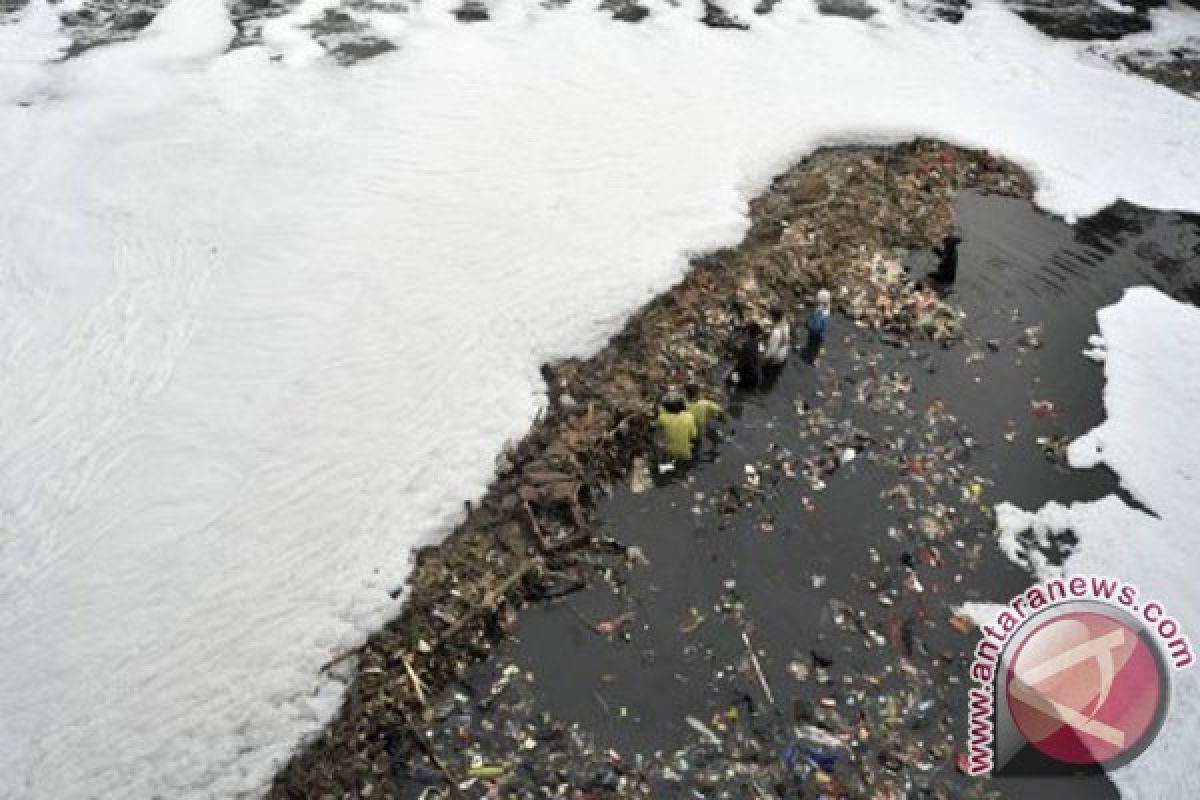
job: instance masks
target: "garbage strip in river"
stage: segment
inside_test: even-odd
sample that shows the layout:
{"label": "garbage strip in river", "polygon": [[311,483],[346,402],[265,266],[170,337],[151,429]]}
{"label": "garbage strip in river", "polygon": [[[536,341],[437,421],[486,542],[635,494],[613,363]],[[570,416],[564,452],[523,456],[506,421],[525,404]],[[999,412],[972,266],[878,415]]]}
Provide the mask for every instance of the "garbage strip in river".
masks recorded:
{"label": "garbage strip in river", "polygon": [[[972,439],[942,401],[912,398],[911,378],[863,351],[852,376],[830,388],[838,402],[797,401],[797,418],[812,444],[803,451],[773,450],[746,464],[741,481],[694,502],[701,513],[744,518],[786,484],[814,508],[830,475],[861,460],[887,467],[895,476],[881,496],[904,515],[911,562],[879,572],[873,613],[844,604],[828,609],[837,625],[892,656],[887,673],[832,676],[822,653],[796,660],[791,679],[813,687],[814,703],[767,715],[772,689],[761,659],[780,655],[748,625],[738,625],[743,653],[731,669],[758,689],[720,712],[686,719],[694,741],[679,751],[631,755],[596,747],[589,733],[536,712],[528,670],[492,657],[528,604],[562,603],[591,586],[614,584],[641,567],[645,554],[599,527],[596,503],[622,485],[647,493],[655,485],[652,425],[662,391],[695,380],[709,396],[723,396],[719,366],[734,352],[743,326],[779,306],[799,320],[822,288],[832,293],[832,327],[850,326],[890,349],[925,340],[951,346],[964,338],[963,317],[949,296],[903,265],[908,252],[927,250],[956,229],[955,192],[970,188],[1012,197],[1029,197],[1032,183],[1018,168],[988,154],[924,140],[890,147],[852,147],[821,150],[789,170],[750,204],[751,227],[741,245],[698,257],[682,282],[638,311],[600,353],[544,366],[548,404],[525,438],[504,448],[488,491],[445,542],[418,551],[401,615],[354,652],[331,653],[327,669],[351,681],[345,703],[335,720],[280,772],[271,797],[660,797],[668,786],[694,797],[864,797],[951,796],[940,782],[956,761],[953,738],[931,709],[939,675],[913,665],[907,653],[922,646],[918,627],[931,623],[952,632],[952,618],[912,621],[886,611],[927,590],[929,570],[961,569],[981,545],[958,537],[965,516],[986,518],[987,482],[959,464]],[[838,411],[839,397],[921,429],[919,440],[863,428]],[[713,609],[697,608],[685,627],[711,615],[737,625],[737,587],[723,590]],[[638,617],[580,620],[601,637],[633,636]],[[759,534],[768,536],[785,521],[755,516]],[[898,731],[915,726],[929,731],[882,747]],[[1046,439],[1046,458],[1062,457],[1058,440]],[[955,781],[955,797],[976,784]],[[1036,347],[1036,332],[1019,346]]]}

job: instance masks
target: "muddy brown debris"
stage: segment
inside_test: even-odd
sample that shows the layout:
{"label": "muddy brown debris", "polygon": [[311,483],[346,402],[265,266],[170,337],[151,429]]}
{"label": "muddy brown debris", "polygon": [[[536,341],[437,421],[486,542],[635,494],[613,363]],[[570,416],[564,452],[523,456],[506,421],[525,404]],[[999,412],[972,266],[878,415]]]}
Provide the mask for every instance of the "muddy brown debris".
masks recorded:
{"label": "muddy brown debris", "polygon": [[599,354],[545,365],[549,403],[526,436],[497,456],[496,476],[484,497],[442,544],[417,551],[402,613],[354,653],[331,653],[326,669],[350,681],[344,704],[336,718],[280,771],[268,796],[275,798],[397,798],[390,761],[398,750],[424,753],[438,796],[466,796],[455,786],[476,776],[455,774],[422,732],[435,715],[431,700],[491,654],[523,606],[577,590],[615,564],[635,564],[639,556],[598,529],[595,501],[618,484],[638,483],[653,458],[652,429],[654,404],[665,388],[691,380],[710,381],[716,365],[736,346],[739,325],[764,315],[771,305],[808,305],[819,288],[831,290],[838,324],[852,324],[897,343],[917,337],[951,344],[960,337],[958,312],[899,265],[905,252],[930,247],[955,229],[954,195],[963,188],[1028,198],[1032,181],[1016,167],[987,153],[922,140],[892,147],[853,147],[822,150],[793,167],[750,203],[750,229],[741,245],[699,257],[681,283],[637,312]]}

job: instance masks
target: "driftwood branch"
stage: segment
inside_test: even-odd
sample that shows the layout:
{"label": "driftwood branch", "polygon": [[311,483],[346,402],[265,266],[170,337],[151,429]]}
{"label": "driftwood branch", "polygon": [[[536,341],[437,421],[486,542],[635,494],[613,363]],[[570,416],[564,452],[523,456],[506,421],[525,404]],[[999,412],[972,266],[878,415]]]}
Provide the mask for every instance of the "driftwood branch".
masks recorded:
{"label": "driftwood branch", "polygon": [[544,560],[538,556],[525,561],[520,568],[498,585],[486,592],[483,600],[467,611],[438,637],[438,644],[450,639],[458,633],[481,612],[488,611],[493,611],[508,592],[522,581],[531,573],[539,571],[545,567]]}
{"label": "driftwood branch", "polygon": [[442,774],[447,781],[450,792],[456,797],[465,798],[465,796],[458,786],[459,781],[450,770],[415,724],[407,710],[401,704],[397,704],[397,709],[409,732],[416,742],[423,753],[429,758],[431,762]]}
{"label": "driftwood branch", "polygon": [[359,654],[362,649],[362,645],[342,652],[332,658],[323,664],[319,671],[325,672],[345,661]]}

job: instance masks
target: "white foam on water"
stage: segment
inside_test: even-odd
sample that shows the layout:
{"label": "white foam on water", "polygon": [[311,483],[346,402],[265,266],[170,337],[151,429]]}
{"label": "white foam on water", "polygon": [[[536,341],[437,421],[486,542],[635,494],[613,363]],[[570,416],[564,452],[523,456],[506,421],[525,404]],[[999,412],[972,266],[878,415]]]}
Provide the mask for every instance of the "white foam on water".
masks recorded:
{"label": "white foam on water", "polygon": [[[1072,466],[1084,469],[1104,463],[1115,472],[1130,496],[1152,513],[1131,507],[1114,495],[1068,506],[1053,502],[1032,513],[1005,503],[996,509],[1002,546],[1015,560],[1031,563],[1043,578],[1057,573],[1110,575],[1138,587],[1140,607],[1157,600],[1191,640],[1193,651],[1200,642],[1200,583],[1195,578],[1195,549],[1200,542],[1195,521],[1200,477],[1200,387],[1200,309],[1176,301],[1152,288],[1129,289],[1118,303],[1097,314],[1104,345],[1106,421],[1071,444],[1067,453]],[[1191,745],[1200,734],[1200,676],[1193,667],[1174,673],[1173,697],[1165,725],[1152,746],[1135,761],[1111,775],[1125,798],[1191,797],[1200,789],[1200,778],[1189,768]],[[1062,568],[1049,566],[1036,550],[1030,552],[1017,541],[1020,534],[1029,533],[1044,546],[1050,534],[1072,531],[1080,541]]]}
{"label": "white foam on water", "polygon": [[[893,142],[919,133],[992,149],[1025,165],[1039,178],[1038,202],[1063,216],[1087,214],[1120,197],[1151,207],[1200,210],[1200,103],[1116,71],[1079,45],[1047,40],[995,3],[979,2],[959,27],[930,23],[888,8],[864,25],[787,2],[742,33],[699,26],[700,4],[658,5],[640,25],[619,24],[582,5],[551,11],[515,0],[499,4],[491,22],[460,26],[441,2],[426,3],[390,30],[399,51],[341,70],[291,33],[300,17],[268,23],[264,46],[224,52],[233,30],[218,0],[176,0],[137,41],[95,49],[64,63],[47,63],[63,44],[51,7],[38,0],[0,41],[0,491],[0,798],[226,797],[260,790],[297,744],[333,714],[342,688],[319,669],[395,613],[412,546],[438,538],[485,486],[501,442],[524,431],[543,397],[537,366],[549,357],[593,351],[643,302],[681,277],[690,254],[740,239],[748,199],[788,164],[825,142]],[[1105,330],[1111,370],[1121,342]],[[1192,18],[1182,11],[1155,19],[1166,26]]]}

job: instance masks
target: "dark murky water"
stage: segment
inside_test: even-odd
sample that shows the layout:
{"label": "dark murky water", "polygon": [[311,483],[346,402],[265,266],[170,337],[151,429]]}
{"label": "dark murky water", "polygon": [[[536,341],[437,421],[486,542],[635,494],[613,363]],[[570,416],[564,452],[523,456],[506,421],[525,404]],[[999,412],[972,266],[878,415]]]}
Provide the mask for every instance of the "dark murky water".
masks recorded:
{"label": "dark murky water", "polygon": [[[1029,585],[1029,575],[997,553],[987,506],[1003,500],[1033,509],[1048,501],[1089,500],[1118,490],[1114,475],[1103,469],[1077,472],[1045,456],[1038,437],[1075,437],[1102,421],[1103,369],[1081,356],[1099,308],[1117,300],[1128,285],[1151,284],[1194,302],[1200,282],[1200,219],[1119,206],[1072,228],[1022,202],[967,194],[959,200],[963,242],[955,300],[967,311],[969,340],[953,347],[893,348],[843,320],[816,368],[793,358],[772,392],[742,402],[719,458],[642,495],[621,490],[601,506],[608,534],[643,550],[651,565],[633,571],[622,591],[598,587],[523,613],[508,656],[535,673],[540,697],[553,716],[593,731],[599,745],[627,753],[669,752],[694,735],[685,722],[749,703],[762,718],[790,724],[796,703],[836,702],[841,709],[915,689],[895,668],[900,651],[926,666],[915,690],[933,700],[932,722],[913,737],[964,736],[967,654],[976,641],[946,624],[953,607],[968,600],[1003,601]],[[859,457],[838,469],[817,492],[805,480],[785,481],[769,465],[783,453],[805,454],[822,443],[802,435],[804,418],[794,406],[799,398],[836,419],[848,418],[872,440],[856,439]],[[910,510],[880,494],[900,482],[893,456],[940,452],[947,458],[929,469],[929,491]],[[1009,797],[1115,797],[1115,789],[1102,776],[1050,786],[1041,781],[993,781]],[[757,465],[767,497],[731,515],[718,514],[713,501],[746,482],[745,465]],[[776,703],[769,707],[757,682],[733,668],[744,656],[743,629],[751,634]],[[600,637],[582,621],[607,619],[627,611],[635,615],[626,639]],[[889,372],[912,378],[902,413],[888,400],[872,406],[862,398],[889,398],[882,387]],[[950,530],[928,538],[916,523],[926,507],[954,509]],[[914,562],[922,592],[900,586],[905,561],[932,551],[939,556]],[[793,677],[796,664],[810,665],[829,660],[827,683]],[[984,488],[977,505],[959,497],[963,482],[977,482]],[[931,428],[923,412],[938,399],[949,416]],[[1055,403],[1055,419],[1030,413],[1034,400]],[[861,612],[859,629],[836,621],[847,608]],[[1041,325],[1037,350],[1022,344],[1027,327]],[[937,472],[956,464],[962,474],[938,486]],[[959,780],[951,764],[936,764],[946,781]],[[911,261],[916,274],[932,265],[919,253]],[[863,693],[866,676],[877,676],[879,686]]]}

